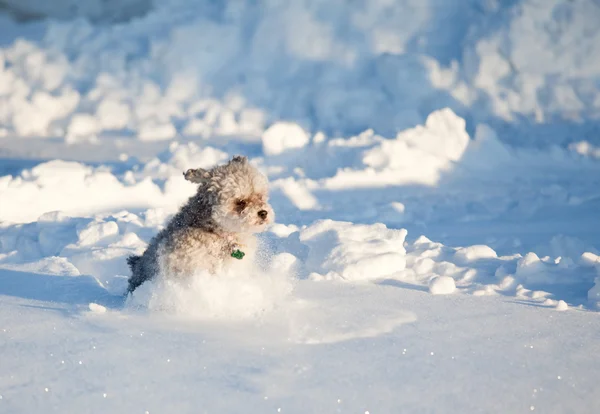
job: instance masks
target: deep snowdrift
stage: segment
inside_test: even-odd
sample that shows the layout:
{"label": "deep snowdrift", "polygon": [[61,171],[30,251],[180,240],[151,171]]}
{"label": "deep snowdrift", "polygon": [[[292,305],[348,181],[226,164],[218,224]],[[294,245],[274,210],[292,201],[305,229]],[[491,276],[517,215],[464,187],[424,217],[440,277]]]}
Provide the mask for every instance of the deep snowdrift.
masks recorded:
{"label": "deep snowdrift", "polygon": [[[18,28],[0,16],[6,29],[0,49],[0,134],[8,136],[42,136],[63,137],[70,142],[93,139],[110,133],[132,135],[142,140],[166,140],[181,135],[199,137],[240,135],[257,136],[275,120],[290,120],[314,132],[321,130],[329,134],[353,135],[370,127],[387,137],[424,121],[431,111],[447,106],[468,119],[471,132],[481,120],[499,129],[502,141],[529,145],[593,140],[596,146],[600,112],[598,80],[600,76],[600,8],[594,0],[563,1],[559,0],[537,1],[403,0],[392,5],[386,0],[353,3],[315,0],[280,4],[264,1],[252,3],[175,0],[157,3],[147,15],[118,25],[93,25],[83,20],[42,22]],[[94,10],[96,2],[89,0],[81,4]]]}

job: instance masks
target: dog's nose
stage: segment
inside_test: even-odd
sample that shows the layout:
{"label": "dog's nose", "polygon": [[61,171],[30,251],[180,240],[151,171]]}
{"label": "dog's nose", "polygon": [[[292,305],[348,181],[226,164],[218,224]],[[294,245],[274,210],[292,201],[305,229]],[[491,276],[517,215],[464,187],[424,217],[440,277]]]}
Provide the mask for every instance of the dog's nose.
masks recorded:
{"label": "dog's nose", "polygon": [[266,219],[268,214],[269,213],[265,210],[261,210],[258,212],[258,216],[262,219]]}

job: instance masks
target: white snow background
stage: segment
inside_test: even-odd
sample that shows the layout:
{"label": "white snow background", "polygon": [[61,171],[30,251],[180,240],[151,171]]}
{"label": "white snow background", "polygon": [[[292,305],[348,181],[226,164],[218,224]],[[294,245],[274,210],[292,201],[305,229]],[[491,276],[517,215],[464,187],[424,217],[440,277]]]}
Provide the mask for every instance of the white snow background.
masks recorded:
{"label": "white snow background", "polygon": [[[259,1],[153,0],[0,0],[0,413],[526,413],[596,413],[600,404],[600,37],[600,3],[596,0],[328,0]],[[192,276],[187,286],[158,282],[147,283],[126,300],[127,255],[139,253],[195,189],[181,175],[188,168],[213,166],[241,153],[268,175],[278,222],[262,235],[264,251],[259,264],[245,263],[236,273]]]}

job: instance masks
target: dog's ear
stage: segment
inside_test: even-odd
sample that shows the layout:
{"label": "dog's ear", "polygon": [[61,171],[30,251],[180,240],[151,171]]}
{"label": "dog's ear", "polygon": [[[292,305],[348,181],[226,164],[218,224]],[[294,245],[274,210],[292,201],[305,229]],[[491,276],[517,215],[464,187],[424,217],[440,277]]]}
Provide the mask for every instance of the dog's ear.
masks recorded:
{"label": "dog's ear", "polygon": [[243,164],[248,162],[248,158],[245,156],[237,155],[232,158],[231,162],[236,162],[241,163]]}
{"label": "dog's ear", "polygon": [[189,169],[183,174],[186,180],[191,182],[194,183],[200,184],[205,182],[209,180],[210,178],[210,173],[202,168],[197,168],[199,169]]}

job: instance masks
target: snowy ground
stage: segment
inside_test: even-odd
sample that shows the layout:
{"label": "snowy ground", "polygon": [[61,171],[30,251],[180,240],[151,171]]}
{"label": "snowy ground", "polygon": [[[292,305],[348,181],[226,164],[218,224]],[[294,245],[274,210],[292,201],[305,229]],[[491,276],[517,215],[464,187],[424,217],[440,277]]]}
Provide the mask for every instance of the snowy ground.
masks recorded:
{"label": "snowy ground", "polygon": [[[313,1],[254,5],[174,0],[134,13],[136,19],[110,18],[92,2],[74,12],[67,1],[58,2],[51,19],[18,24],[0,14],[0,222],[0,412],[155,413],[168,412],[519,413],[593,413],[599,405],[600,352],[600,175],[598,30],[599,6],[593,0],[536,2],[402,1],[392,7],[383,0],[351,5]],[[188,287],[150,282],[125,301],[126,256],[140,251],[195,189],[180,174],[188,168],[211,166],[242,153],[269,176],[277,223],[264,234],[263,266],[248,264],[238,273],[208,277],[194,274]],[[94,24],[72,17],[72,13],[93,18]],[[35,9],[34,0],[20,4]]]}

